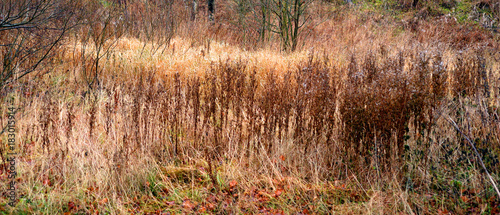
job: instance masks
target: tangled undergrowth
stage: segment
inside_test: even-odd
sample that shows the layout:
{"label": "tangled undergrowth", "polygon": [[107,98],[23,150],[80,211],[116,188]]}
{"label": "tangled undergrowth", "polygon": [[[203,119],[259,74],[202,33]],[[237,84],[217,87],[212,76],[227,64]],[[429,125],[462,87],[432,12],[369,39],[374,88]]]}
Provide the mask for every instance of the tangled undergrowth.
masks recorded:
{"label": "tangled undergrowth", "polygon": [[[3,213],[78,214],[142,214],[199,213],[302,214],[355,213],[397,214],[500,213],[500,201],[487,176],[462,133],[472,140],[494,181],[499,183],[500,123],[500,70],[497,36],[479,28],[462,25],[446,18],[396,21],[384,13],[374,13],[370,7],[344,6],[351,14],[334,11],[330,18],[311,29],[301,49],[293,53],[280,52],[278,42],[268,41],[269,47],[248,47],[250,42],[221,24],[217,29],[190,33],[188,29],[206,30],[206,23],[192,23],[179,30],[180,36],[169,36],[167,44],[130,35],[99,44],[87,44],[81,39],[70,38],[51,61],[52,68],[42,70],[8,86],[2,98],[3,104],[13,97],[19,110],[16,116],[18,187],[17,207],[8,207],[8,198],[0,197],[0,209]],[[6,163],[2,162],[1,181],[7,181]],[[10,105],[2,105],[0,111],[5,116]],[[99,48],[110,50],[102,55],[94,55]],[[448,120],[456,122],[460,132]],[[2,136],[2,146],[8,141]],[[1,183],[3,191],[9,185]]]}

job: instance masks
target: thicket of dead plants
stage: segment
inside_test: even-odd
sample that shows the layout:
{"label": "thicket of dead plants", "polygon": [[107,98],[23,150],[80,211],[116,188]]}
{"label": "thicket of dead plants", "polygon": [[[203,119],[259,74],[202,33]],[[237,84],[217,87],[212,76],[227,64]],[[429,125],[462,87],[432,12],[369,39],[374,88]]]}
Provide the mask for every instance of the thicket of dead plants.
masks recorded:
{"label": "thicket of dead plants", "polygon": [[[203,10],[194,14],[183,2],[167,3],[160,1],[81,1],[97,15],[75,25],[74,35],[68,35],[64,49],[53,60],[51,73],[32,74],[4,92],[5,97],[14,97],[19,108],[17,128],[19,153],[19,201],[16,208],[8,208],[4,198],[0,207],[5,211],[47,213],[160,213],[164,212],[191,213],[331,213],[335,212],[374,213],[484,213],[498,213],[499,200],[472,150],[461,134],[447,121],[448,117],[456,122],[463,133],[473,140],[494,180],[498,183],[500,143],[500,77],[498,59],[498,36],[475,26],[460,25],[446,18],[396,20],[358,6],[313,2],[308,10],[316,12],[300,37],[299,54],[281,52],[278,38],[259,41],[258,27],[252,32],[231,31],[234,4],[224,1],[215,1],[220,5],[215,24],[204,18]],[[225,50],[235,51],[235,57],[225,57]]]}

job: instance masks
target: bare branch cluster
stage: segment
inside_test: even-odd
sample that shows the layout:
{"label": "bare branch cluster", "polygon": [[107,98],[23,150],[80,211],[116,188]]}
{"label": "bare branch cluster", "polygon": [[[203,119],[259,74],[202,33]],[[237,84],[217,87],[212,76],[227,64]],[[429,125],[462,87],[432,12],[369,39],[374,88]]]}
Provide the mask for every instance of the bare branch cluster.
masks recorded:
{"label": "bare branch cluster", "polygon": [[24,76],[34,71],[47,61],[57,48],[72,25],[71,19],[74,15],[68,3],[64,1],[48,0],[10,0],[4,1],[0,4],[0,58],[2,65],[0,76],[0,90],[4,90],[6,86]]}

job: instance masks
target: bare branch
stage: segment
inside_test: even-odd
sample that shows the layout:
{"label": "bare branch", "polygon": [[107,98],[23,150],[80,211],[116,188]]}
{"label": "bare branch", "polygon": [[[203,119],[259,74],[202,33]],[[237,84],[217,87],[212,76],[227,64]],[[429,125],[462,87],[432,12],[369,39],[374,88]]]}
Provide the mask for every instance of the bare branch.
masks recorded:
{"label": "bare branch", "polygon": [[487,169],[481,157],[474,144],[469,138],[468,136],[464,134],[455,122],[448,116],[446,118],[453,127],[464,137],[473,149],[479,161],[479,162],[486,173],[496,192],[499,198],[500,198],[500,192],[495,182],[490,174]]}

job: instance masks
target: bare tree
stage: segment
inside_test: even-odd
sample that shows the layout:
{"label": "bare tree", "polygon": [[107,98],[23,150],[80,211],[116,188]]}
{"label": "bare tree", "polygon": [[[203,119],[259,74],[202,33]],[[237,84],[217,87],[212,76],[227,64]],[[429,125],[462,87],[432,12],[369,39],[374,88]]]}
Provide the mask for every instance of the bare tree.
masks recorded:
{"label": "bare tree", "polygon": [[73,15],[67,2],[63,0],[3,0],[0,4],[0,61],[2,65],[0,76],[0,91],[4,91],[8,85],[33,72],[45,64],[55,51],[70,28],[70,20]]}
{"label": "bare tree", "polygon": [[[183,0],[184,2],[184,6],[186,10],[186,11],[190,11],[190,20],[192,21],[196,20],[196,15],[198,11],[198,0]],[[168,0],[167,2],[169,2]]]}
{"label": "bare tree", "polygon": [[266,41],[266,33],[268,29],[268,24],[266,23],[270,23],[269,18],[270,20],[270,9],[269,11],[270,5],[270,0],[260,0],[260,4],[261,22],[260,37],[261,41]]}
{"label": "bare tree", "polygon": [[[307,23],[309,18],[306,13],[307,7],[313,0],[233,0],[237,13],[239,17],[236,23],[240,29],[246,31],[247,28],[253,28],[257,34],[256,36],[260,41],[265,42],[270,38],[270,33],[276,33],[281,41],[283,51],[295,51],[298,45],[299,40],[299,36],[302,30],[303,26]],[[249,18],[247,14],[251,12],[253,14],[253,18]]]}
{"label": "bare tree", "polygon": [[123,14],[122,8],[118,5],[113,3],[109,5],[104,6],[97,0],[89,1],[83,6],[87,12],[81,13],[86,16],[85,20],[79,28],[79,31],[75,31],[75,37],[80,38],[81,74],[83,80],[88,87],[88,90],[94,89],[98,89],[101,87],[100,76],[102,69],[101,61],[112,53],[118,41],[124,34],[126,25],[123,24],[120,18]]}
{"label": "bare tree", "polygon": [[295,51],[298,43],[298,38],[302,27],[306,24],[308,17],[305,17],[307,7],[310,3],[310,1],[300,0],[272,0],[271,6],[269,4],[269,9],[275,16],[277,20],[277,24],[270,19],[269,23],[267,24],[272,32],[277,33],[280,37],[282,44],[282,49],[285,51]]}

